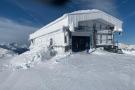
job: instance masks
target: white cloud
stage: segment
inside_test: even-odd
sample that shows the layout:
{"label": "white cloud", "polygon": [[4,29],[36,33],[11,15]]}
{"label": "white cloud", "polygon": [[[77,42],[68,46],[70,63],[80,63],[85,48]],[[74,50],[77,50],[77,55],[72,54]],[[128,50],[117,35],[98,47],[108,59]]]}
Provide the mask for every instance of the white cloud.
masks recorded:
{"label": "white cloud", "polygon": [[37,30],[37,28],[30,26],[24,25],[17,23],[12,20],[5,18],[0,17],[0,43],[7,42],[14,42],[23,43],[27,43],[29,36],[29,34]]}

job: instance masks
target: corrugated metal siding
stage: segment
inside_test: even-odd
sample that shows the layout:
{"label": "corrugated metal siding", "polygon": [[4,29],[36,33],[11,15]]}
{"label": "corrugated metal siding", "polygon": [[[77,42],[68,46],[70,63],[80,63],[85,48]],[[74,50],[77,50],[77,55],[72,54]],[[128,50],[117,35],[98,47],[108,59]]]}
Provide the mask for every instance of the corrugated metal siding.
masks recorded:
{"label": "corrugated metal siding", "polygon": [[34,39],[34,42],[35,43],[31,44],[31,48],[36,47],[48,47],[50,43],[50,39],[54,40],[53,41],[53,44],[56,46],[64,46],[65,45],[64,40],[64,32],[60,31],[57,32],[45,35],[42,36]]}
{"label": "corrugated metal siding", "polygon": [[114,17],[110,15],[99,10],[89,12],[91,11],[89,10],[88,12],[82,13],[83,12],[79,13],[72,13],[66,14],[56,20],[42,28],[36,32],[30,35],[30,39],[31,39],[41,36],[41,35],[49,33],[62,28],[64,26],[69,26],[73,24],[74,27],[77,27],[78,26],[78,22],[80,21],[91,20],[98,19],[102,19],[113,24],[114,26],[115,24],[115,31],[122,31],[122,21],[121,21]]}
{"label": "corrugated metal siding", "polygon": [[55,32],[55,31],[63,28],[63,26],[68,26],[68,17],[64,18],[53,24],[46,27],[41,28],[41,29],[34,33],[30,35],[30,39],[37,38],[38,37],[46,34]]}
{"label": "corrugated metal siding", "polygon": [[[73,25],[74,27],[78,27],[79,22],[82,21],[95,20],[100,19],[110,23],[114,25],[115,27],[115,31],[121,31],[122,29],[122,21],[121,21],[114,17],[101,11],[97,10],[96,12],[89,12],[89,11],[84,13],[80,12],[82,13],[72,13],[66,14],[53,22],[42,28],[36,32],[30,35],[30,39],[35,39],[35,46],[43,45],[47,45],[48,42],[49,44],[50,37],[54,38],[54,39],[56,43],[56,45],[64,45],[64,36],[61,32],[61,35],[60,33],[56,33],[57,30],[62,30],[63,26],[68,26]],[[105,36],[102,36],[103,41],[99,44],[107,44],[106,42],[106,38],[109,38]],[[110,42],[108,41],[108,43],[112,43]],[[100,42],[99,40],[98,43]],[[99,36],[98,38],[100,38]]]}
{"label": "corrugated metal siding", "polygon": [[99,12],[101,11],[97,12],[89,13],[73,14],[70,14],[69,17],[69,24],[72,24],[73,22],[74,27],[78,27],[78,22],[80,21],[91,20],[98,19],[102,19],[114,25],[115,27],[115,31],[121,31],[122,29],[122,22],[114,17],[110,15],[103,12]]}

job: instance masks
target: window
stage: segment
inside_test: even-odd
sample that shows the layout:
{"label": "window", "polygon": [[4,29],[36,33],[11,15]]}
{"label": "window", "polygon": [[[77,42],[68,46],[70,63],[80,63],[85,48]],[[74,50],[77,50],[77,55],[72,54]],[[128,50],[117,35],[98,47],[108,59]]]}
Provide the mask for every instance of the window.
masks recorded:
{"label": "window", "polygon": [[67,43],[67,37],[65,35],[64,40],[65,38],[64,42]]}
{"label": "window", "polygon": [[33,39],[31,39],[31,43],[33,43]]}
{"label": "window", "polygon": [[50,46],[53,45],[53,39],[51,37],[50,42]]}
{"label": "window", "polygon": [[31,44],[34,44],[34,39],[31,39]]}

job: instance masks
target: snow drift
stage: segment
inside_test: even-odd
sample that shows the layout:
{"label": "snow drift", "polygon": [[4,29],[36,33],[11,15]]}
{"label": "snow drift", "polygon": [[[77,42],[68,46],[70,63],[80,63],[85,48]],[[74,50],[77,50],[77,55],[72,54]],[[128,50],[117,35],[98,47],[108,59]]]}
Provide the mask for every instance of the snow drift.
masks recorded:
{"label": "snow drift", "polygon": [[123,52],[124,53],[130,55],[135,55],[135,45],[131,45],[120,43],[119,44],[119,48],[121,48]]}
{"label": "snow drift", "polygon": [[[25,69],[35,66],[35,65],[40,63],[41,62],[48,60],[55,59],[57,59],[58,62],[60,61],[58,60],[59,58],[63,58],[70,54],[70,52],[68,53],[64,53],[60,55],[58,54],[57,53],[55,50],[48,47],[49,48],[41,47],[40,48],[38,47],[34,49],[33,49],[22,54],[17,56],[18,57],[14,57],[11,61],[11,65],[15,68],[18,69],[22,68]],[[102,56],[106,57],[106,55],[113,54],[103,50],[103,48],[98,48],[96,49],[91,49],[89,52],[89,54],[94,55]],[[133,48],[128,47],[130,46],[125,47],[125,45],[121,44],[119,46],[122,50],[124,54],[131,55],[135,55]],[[84,52],[85,54],[87,53],[85,52]]]}
{"label": "snow drift", "polygon": [[37,64],[42,61],[48,60],[55,56],[56,54],[56,53],[53,49],[41,47],[42,48],[39,48],[33,49],[22,54],[12,59],[11,62],[12,66],[16,68],[21,68],[26,69],[35,65],[36,64]]}
{"label": "snow drift", "polygon": [[98,53],[99,51],[100,50],[96,51],[92,54],[86,54],[86,52],[74,53],[70,56],[65,57],[65,58],[60,59],[59,58],[57,63],[53,63],[49,61],[51,60],[41,63],[40,63],[35,67],[25,70],[5,71],[0,72],[0,90],[135,90],[135,56],[132,56],[124,54],[118,54],[101,51]]}
{"label": "snow drift", "polygon": [[[135,60],[135,56],[127,54],[121,54],[111,53],[103,50],[99,48],[99,49],[94,50],[90,51],[91,55],[85,52],[73,53],[69,56],[69,54],[59,55],[57,55],[57,54],[54,50],[46,48],[38,48],[33,50],[24,53],[13,58],[10,63],[11,63],[13,67],[17,68],[24,68],[22,69],[11,71],[5,71],[7,70],[0,71],[0,90],[135,90]],[[30,67],[33,67],[29,69],[27,70],[22,70]],[[9,52],[5,50],[3,50],[1,51],[5,52]],[[32,66],[36,65],[36,67]]]}

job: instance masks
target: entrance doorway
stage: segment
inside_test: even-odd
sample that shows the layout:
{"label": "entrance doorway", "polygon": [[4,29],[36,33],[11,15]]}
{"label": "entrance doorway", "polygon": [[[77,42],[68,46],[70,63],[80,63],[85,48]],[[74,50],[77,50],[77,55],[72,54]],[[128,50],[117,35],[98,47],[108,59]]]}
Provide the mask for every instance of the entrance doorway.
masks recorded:
{"label": "entrance doorway", "polygon": [[90,49],[90,37],[88,36],[72,36],[72,51],[75,52],[85,51],[86,49]]}

